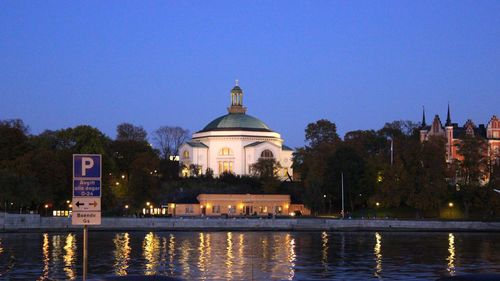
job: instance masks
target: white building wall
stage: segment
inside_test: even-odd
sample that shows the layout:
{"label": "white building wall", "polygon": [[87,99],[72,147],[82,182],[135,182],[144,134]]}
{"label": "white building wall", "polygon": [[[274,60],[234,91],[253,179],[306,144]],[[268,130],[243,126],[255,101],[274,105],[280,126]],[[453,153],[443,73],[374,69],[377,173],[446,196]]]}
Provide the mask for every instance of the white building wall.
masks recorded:
{"label": "white building wall", "polygon": [[[200,142],[209,148],[192,147],[187,144],[183,144],[180,149],[181,155],[181,162],[188,165],[191,164],[201,165],[203,174],[208,167],[213,170],[215,176],[220,176],[219,166],[219,162],[233,162],[233,173],[240,175],[246,175],[250,173],[249,166],[257,162],[261,155],[262,151],[267,149],[271,151],[275,159],[280,162],[281,166],[288,169],[290,174],[292,174],[291,167],[292,163],[291,159],[292,155],[292,151],[282,151],[282,145],[283,141],[278,133],[272,132],[232,131],[215,131],[209,132],[197,133],[193,135],[193,140]],[[227,147],[232,151],[231,155],[220,155],[220,151]],[[184,150],[188,150],[190,154],[190,159],[183,159],[182,154]],[[264,142],[255,146],[245,147],[256,142]]]}

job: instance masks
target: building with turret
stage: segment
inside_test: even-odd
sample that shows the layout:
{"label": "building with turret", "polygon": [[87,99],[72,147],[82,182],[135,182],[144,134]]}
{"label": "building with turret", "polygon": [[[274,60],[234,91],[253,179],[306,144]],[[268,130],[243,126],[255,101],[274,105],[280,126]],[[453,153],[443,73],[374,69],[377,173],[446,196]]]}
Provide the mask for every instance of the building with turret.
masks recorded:
{"label": "building with turret", "polygon": [[448,104],[447,118],[443,127],[439,115],[435,115],[434,119],[430,125],[426,125],[425,112],[425,108],[423,112],[422,121],[420,132],[420,141],[422,142],[426,141],[433,136],[439,136],[445,138],[446,142],[446,160],[449,164],[455,160],[460,160],[463,158],[457,152],[457,146],[463,138],[467,136],[483,138],[486,142],[488,148],[487,155],[491,160],[498,161],[500,158],[500,122],[496,115],[493,115],[486,126],[483,124],[476,125],[472,120],[468,119],[463,126],[459,126],[458,124],[451,121],[450,108]]}
{"label": "building with turret", "polygon": [[190,176],[194,171],[189,167],[196,167],[197,173],[205,173],[209,168],[216,177],[227,171],[236,175],[246,175],[251,174],[252,165],[260,159],[275,159],[281,167],[278,173],[281,178],[289,178],[293,174],[292,167],[292,156],[293,150],[285,145],[281,135],[271,129],[263,122],[257,118],[247,114],[247,110],[243,103],[243,91],[237,81],[230,93],[230,106],[227,114],[219,117],[210,122],[201,130],[193,134],[192,139],[180,146],[180,160],[183,176]]}

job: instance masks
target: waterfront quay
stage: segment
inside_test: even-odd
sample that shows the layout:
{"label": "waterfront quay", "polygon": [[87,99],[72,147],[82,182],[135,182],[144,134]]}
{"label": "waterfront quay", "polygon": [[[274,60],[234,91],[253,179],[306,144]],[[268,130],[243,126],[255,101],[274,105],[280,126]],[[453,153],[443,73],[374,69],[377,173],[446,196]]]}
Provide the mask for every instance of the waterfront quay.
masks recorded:
{"label": "waterfront quay", "polygon": [[[91,230],[148,230],[183,231],[187,230],[200,231],[307,231],[471,231],[500,232],[500,222],[464,221],[418,220],[372,219],[354,219],[308,218],[210,218],[147,218],[103,217],[101,225],[92,226]],[[35,214],[12,214],[0,213],[0,231],[7,232],[40,231],[52,231],[79,230],[82,226],[71,225],[71,218],[63,217],[45,217]]]}

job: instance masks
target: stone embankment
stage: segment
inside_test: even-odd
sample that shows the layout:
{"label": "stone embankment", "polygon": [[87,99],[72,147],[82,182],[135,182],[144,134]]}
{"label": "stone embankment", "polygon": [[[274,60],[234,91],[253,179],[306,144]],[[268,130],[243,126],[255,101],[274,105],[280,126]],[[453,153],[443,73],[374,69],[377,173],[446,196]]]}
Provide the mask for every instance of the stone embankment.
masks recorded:
{"label": "stone embankment", "polygon": [[[280,219],[238,218],[119,218],[106,217],[102,219],[102,224],[97,226],[89,226],[93,230],[106,230],[127,231],[138,230],[171,231],[240,231],[358,231],[481,231],[500,232],[500,222],[460,221],[406,220],[366,219],[347,220],[316,218],[284,218]],[[60,217],[42,217],[38,215],[25,215],[0,213],[0,232],[49,231],[64,231],[81,229],[81,226],[72,226],[70,218]]]}

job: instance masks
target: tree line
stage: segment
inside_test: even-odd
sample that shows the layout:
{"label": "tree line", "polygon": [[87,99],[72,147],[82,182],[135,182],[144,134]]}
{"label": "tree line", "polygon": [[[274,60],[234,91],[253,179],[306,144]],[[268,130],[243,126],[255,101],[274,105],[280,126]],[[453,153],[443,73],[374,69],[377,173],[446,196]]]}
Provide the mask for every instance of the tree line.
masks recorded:
{"label": "tree line", "polygon": [[370,211],[395,209],[394,216],[400,216],[403,209],[418,217],[436,217],[452,203],[454,208],[463,212],[463,217],[494,218],[500,213],[500,194],[494,192],[494,187],[500,186],[500,164],[484,152],[488,151],[486,141],[480,137],[466,137],[456,148],[463,159],[446,163],[445,139],[433,138],[421,144],[419,137],[419,124],[409,121],[397,121],[387,124],[379,130],[359,130],[346,133],[342,140],[338,134],[335,122],[322,119],[307,125],[305,132],[305,145],[296,149],[293,160],[294,176],[293,181],[280,179],[277,174],[280,164],[273,159],[262,159],[252,166],[252,175],[240,177],[226,172],[216,179],[210,169],[200,174],[193,170],[190,178],[179,178],[179,163],[176,159],[180,145],[189,138],[189,132],[183,128],[172,126],[163,126],[149,135],[142,127],[128,123],[118,124],[116,138],[112,139],[94,127],[84,125],[53,131],[47,130],[37,135],[30,134],[27,126],[20,120],[0,120],[0,209],[15,212],[33,211],[43,213],[46,204],[51,209],[68,210],[68,201],[72,196],[72,155],[82,153],[102,153],[103,160],[102,207],[107,215],[140,212],[145,206],[145,202],[150,202],[156,206],[170,202],[192,201],[200,193],[283,193],[292,195],[294,201],[302,202],[316,214],[340,214],[342,181],[343,177],[345,210],[348,215],[370,216]]}
{"label": "tree line", "polygon": [[112,139],[94,127],[84,125],[53,131],[47,130],[37,135],[29,134],[29,130],[22,120],[0,120],[0,209],[12,212],[24,212],[29,211],[40,212],[47,207],[52,210],[68,210],[72,194],[72,154],[91,153],[102,154],[103,163],[102,174],[102,199],[103,209],[109,212],[119,212],[125,206],[138,209],[141,202],[159,197],[161,193],[159,186],[161,179],[177,178],[178,174],[178,162],[172,161],[171,156],[177,155],[179,146],[189,138],[189,131],[179,127],[163,126],[151,133],[154,145],[148,142],[148,135],[143,127],[125,123],[118,125],[116,138]]}
{"label": "tree line", "polygon": [[[304,202],[316,213],[339,213],[341,206],[341,179],[343,174],[345,211],[363,216],[369,216],[366,210],[388,209],[409,210],[416,217],[438,217],[444,210],[452,214],[454,209],[465,218],[491,218],[498,217],[500,213],[500,195],[493,190],[500,185],[500,162],[488,153],[487,141],[479,136],[466,136],[457,146],[457,152],[464,158],[446,163],[446,139],[439,137],[432,137],[427,141],[421,142],[419,136],[420,124],[409,121],[397,121],[387,124],[380,130],[359,130],[346,133],[343,140],[338,136],[335,123],[325,120],[319,120],[309,124],[305,130],[306,145],[295,152],[294,159],[294,169],[300,174],[304,190]],[[397,210],[394,215],[402,215]]]}

